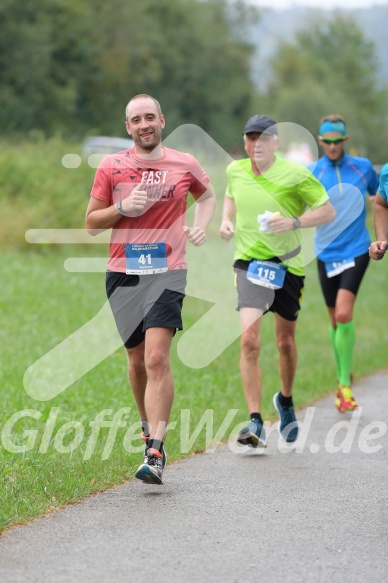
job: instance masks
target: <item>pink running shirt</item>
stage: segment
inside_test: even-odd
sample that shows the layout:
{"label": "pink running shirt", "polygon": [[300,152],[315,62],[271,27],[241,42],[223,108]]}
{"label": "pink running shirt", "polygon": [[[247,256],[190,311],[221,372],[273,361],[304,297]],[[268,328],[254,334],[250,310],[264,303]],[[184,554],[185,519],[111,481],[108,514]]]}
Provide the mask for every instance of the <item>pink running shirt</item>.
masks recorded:
{"label": "pink running shirt", "polygon": [[207,189],[210,181],[208,176],[194,157],[190,154],[163,147],[165,156],[156,160],[145,160],[137,157],[133,148],[110,155],[104,158],[97,170],[90,196],[107,202],[111,205],[129,196],[135,186],[140,183],[144,184],[147,191],[147,203],[144,210],[139,215],[132,217],[123,216],[114,226],[111,237],[108,270],[126,272],[125,245],[130,242],[140,244],[162,242],[166,242],[168,270],[186,269],[185,255],[186,237],[183,231],[188,194],[191,193],[196,201]]}

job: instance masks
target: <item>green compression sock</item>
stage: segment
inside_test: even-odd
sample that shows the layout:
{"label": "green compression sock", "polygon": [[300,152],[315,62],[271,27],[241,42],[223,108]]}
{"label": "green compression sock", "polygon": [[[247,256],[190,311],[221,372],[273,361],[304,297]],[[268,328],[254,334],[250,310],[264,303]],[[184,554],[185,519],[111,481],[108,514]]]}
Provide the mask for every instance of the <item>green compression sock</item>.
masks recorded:
{"label": "green compression sock", "polygon": [[340,362],[338,352],[336,346],[335,339],[336,335],[336,331],[330,324],[329,326],[329,336],[330,340],[333,350],[335,358],[336,368],[336,373],[338,381],[339,381],[341,376],[340,369]]}
{"label": "green compression sock", "polygon": [[352,321],[347,323],[338,323],[335,338],[335,345],[339,360],[340,370],[340,386],[346,385],[347,386],[351,386],[351,381],[350,376],[352,368],[353,354],[355,343],[355,329],[354,322]]}

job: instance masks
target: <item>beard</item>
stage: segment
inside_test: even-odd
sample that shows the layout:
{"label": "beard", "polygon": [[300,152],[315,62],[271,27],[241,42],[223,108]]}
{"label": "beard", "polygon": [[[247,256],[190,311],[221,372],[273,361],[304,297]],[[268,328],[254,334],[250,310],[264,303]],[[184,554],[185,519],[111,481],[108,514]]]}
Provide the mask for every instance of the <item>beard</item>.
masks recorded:
{"label": "beard", "polygon": [[140,135],[140,137],[138,134],[137,140],[134,140],[142,149],[147,151],[151,151],[160,143],[161,139],[161,132],[154,130],[152,134],[149,137],[145,138],[144,137]]}

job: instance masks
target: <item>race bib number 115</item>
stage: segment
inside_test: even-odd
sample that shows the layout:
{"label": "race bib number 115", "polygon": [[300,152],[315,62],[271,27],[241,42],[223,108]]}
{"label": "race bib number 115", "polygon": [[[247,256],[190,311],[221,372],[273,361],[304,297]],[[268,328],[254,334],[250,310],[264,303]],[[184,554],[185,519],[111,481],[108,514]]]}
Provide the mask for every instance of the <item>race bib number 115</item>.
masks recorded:
{"label": "race bib number 115", "polygon": [[251,260],[249,266],[247,273],[247,279],[255,284],[272,289],[279,289],[283,287],[286,271],[285,267],[278,263],[267,261]]}

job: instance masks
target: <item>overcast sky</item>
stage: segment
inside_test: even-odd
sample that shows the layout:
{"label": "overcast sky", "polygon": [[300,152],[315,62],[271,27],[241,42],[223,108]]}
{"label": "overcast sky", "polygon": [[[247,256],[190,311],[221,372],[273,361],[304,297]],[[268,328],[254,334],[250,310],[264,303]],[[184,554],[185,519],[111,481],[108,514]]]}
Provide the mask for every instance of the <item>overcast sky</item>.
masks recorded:
{"label": "overcast sky", "polygon": [[305,6],[325,9],[338,8],[347,9],[366,8],[371,7],[374,5],[388,5],[388,0],[247,0],[259,7],[271,7],[276,9],[291,8],[294,6]]}

